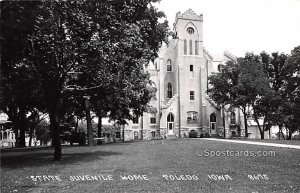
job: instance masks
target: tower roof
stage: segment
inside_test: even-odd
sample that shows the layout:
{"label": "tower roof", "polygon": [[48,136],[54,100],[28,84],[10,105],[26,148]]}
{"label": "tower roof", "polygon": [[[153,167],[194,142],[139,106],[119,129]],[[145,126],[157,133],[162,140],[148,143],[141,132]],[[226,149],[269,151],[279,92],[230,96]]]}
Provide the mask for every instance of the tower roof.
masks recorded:
{"label": "tower roof", "polygon": [[188,10],[181,14],[181,12],[177,12],[176,15],[175,21],[178,21],[176,20],[180,18],[183,19],[189,19],[203,21],[203,14],[197,15],[192,9],[188,9]]}

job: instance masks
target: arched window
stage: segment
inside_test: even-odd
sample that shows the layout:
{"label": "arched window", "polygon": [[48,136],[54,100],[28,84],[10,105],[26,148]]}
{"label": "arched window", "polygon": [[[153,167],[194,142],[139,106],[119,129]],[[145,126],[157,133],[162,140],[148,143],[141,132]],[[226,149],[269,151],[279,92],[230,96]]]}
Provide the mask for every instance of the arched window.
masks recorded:
{"label": "arched window", "polygon": [[174,122],[174,118],[173,114],[170,113],[167,117],[167,122]]}
{"label": "arched window", "polygon": [[194,54],[191,52],[193,51],[192,48],[193,47],[192,44],[192,40],[190,40],[189,45],[190,55]]}
{"label": "arched window", "polygon": [[187,52],[187,40],[185,38],[184,43],[184,53],[186,56]]}
{"label": "arched window", "polygon": [[210,116],[210,122],[216,122],[216,117],[214,113],[213,112]]}
{"label": "arched window", "polygon": [[188,27],[187,30],[187,32],[191,35],[195,34],[194,33],[194,29],[192,27]]}
{"label": "arched window", "polygon": [[231,112],[230,119],[230,123],[232,124],[236,124],[236,114],[233,112]]}
{"label": "arched window", "polygon": [[168,98],[172,98],[173,94],[172,93],[172,84],[170,83],[168,83],[167,88],[167,96]]}
{"label": "arched window", "polygon": [[168,59],[167,62],[167,71],[172,71],[172,63],[170,59]]}
{"label": "arched window", "polygon": [[174,115],[171,113],[169,113],[167,117],[167,128],[169,133],[173,133],[174,121]]}
{"label": "arched window", "polygon": [[211,130],[215,130],[216,128],[216,117],[214,113],[213,112],[210,116],[210,128]]}
{"label": "arched window", "polygon": [[198,42],[199,41],[195,40],[195,55],[198,55]]}

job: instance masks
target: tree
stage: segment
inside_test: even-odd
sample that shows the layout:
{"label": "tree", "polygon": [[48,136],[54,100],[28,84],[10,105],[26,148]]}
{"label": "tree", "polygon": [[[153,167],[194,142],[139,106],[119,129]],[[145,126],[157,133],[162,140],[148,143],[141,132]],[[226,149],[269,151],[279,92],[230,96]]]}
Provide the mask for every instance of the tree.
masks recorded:
{"label": "tree", "polygon": [[[236,62],[231,61],[227,61],[225,65],[221,65],[220,67],[221,71],[220,73],[212,74],[208,79],[211,86],[207,91],[207,92],[209,96],[213,101],[217,103],[218,106],[222,107],[223,111],[223,126],[225,130],[225,117],[224,113],[226,104],[227,105],[231,105],[231,109],[233,107],[238,107],[241,105],[236,103],[236,99],[238,95],[236,87],[237,87],[239,77],[240,73],[240,69]],[[224,133],[224,138],[225,136],[225,131]]]}
{"label": "tree", "polygon": [[[221,72],[217,74],[213,75],[209,78],[212,88],[208,89],[208,93],[217,104],[224,106],[229,104],[233,107],[237,107],[241,109],[244,115],[245,129],[245,136],[247,137],[248,134],[247,127],[248,108],[251,107],[253,116],[258,125],[262,140],[264,137],[264,130],[266,130],[266,125],[270,125],[268,121],[270,110],[272,106],[270,101],[274,95],[269,87],[269,81],[266,76],[259,56],[249,53],[248,53],[242,58],[238,58],[237,63],[231,62],[227,62],[227,65],[221,66]],[[259,120],[261,118],[265,119],[263,125],[260,125]]]}
{"label": "tree", "polygon": [[[40,99],[40,85],[35,81],[34,74],[31,70],[25,57],[29,54],[29,43],[26,38],[33,33],[34,27],[35,9],[39,3],[30,1],[26,2],[15,2],[3,1],[1,4],[1,36],[3,37],[1,55],[2,64],[1,69],[1,104],[0,108],[7,114],[12,122],[16,138],[16,146],[25,146],[25,133],[28,129],[28,123],[26,114],[32,110],[37,108],[42,109],[43,105]],[[40,101],[38,105],[37,101]],[[20,130],[20,136],[18,135]]]}
{"label": "tree", "polygon": [[283,107],[281,112],[285,117],[284,121],[286,129],[287,127],[289,131],[288,139],[291,139],[292,134],[296,131],[300,131],[300,76],[300,46],[296,46],[292,51],[285,64],[286,74],[287,74],[286,79],[282,80],[284,81],[281,92],[282,94],[282,98],[284,98],[283,103]]}
{"label": "tree", "polygon": [[[99,2],[83,1],[44,1],[38,7],[38,15],[36,16],[34,33],[29,37],[30,47],[30,53],[28,60],[32,70],[35,74],[37,80],[42,84],[50,119],[50,129],[55,150],[54,155],[55,160],[61,160],[61,150],[59,126],[59,112],[63,105],[63,99],[69,83],[74,82],[75,91],[90,96],[96,93],[97,89],[112,89],[108,98],[111,119],[125,120],[130,117],[130,110],[139,113],[146,109],[145,104],[148,100],[146,83],[149,75],[144,74],[142,68],[151,58],[155,57],[161,42],[167,38],[167,23],[158,23],[158,19],[164,16],[162,12],[158,12],[152,3],[157,1],[103,1]],[[77,80],[73,80],[68,74],[73,71],[81,72]]]}

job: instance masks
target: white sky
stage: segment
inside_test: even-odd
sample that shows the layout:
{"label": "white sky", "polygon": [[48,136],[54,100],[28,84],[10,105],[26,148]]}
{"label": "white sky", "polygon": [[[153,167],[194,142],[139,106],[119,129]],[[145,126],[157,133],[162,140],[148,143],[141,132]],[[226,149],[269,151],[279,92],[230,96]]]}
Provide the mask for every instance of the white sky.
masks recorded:
{"label": "white sky", "polygon": [[182,13],[191,8],[197,14],[203,13],[203,20],[204,46],[211,54],[220,54],[226,50],[239,57],[244,56],[245,52],[249,51],[258,54],[262,51],[273,52],[283,52],[289,54],[292,49],[300,44],[300,0],[162,0],[157,6],[160,10],[165,12],[171,31],[175,18],[175,14],[179,11]]}

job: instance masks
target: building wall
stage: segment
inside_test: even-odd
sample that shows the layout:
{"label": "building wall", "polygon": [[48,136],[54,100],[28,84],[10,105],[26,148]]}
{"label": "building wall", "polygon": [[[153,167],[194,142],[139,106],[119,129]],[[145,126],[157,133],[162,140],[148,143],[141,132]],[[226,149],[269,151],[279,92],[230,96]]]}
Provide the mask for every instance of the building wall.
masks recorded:
{"label": "building wall", "polygon": [[[151,115],[146,113],[143,116],[143,120],[138,129],[136,125],[129,125],[126,129],[132,132],[143,128],[143,138],[151,139],[151,132],[155,131],[159,135],[164,136],[169,133],[167,122],[167,118],[170,113],[174,116],[174,121],[173,130],[175,135],[179,136],[179,127],[183,134],[187,137],[190,130],[194,130],[198,132],[211,132],[210,127],[210,116],[213,112],[216,116],[216,131],[219,127],[223,132],[223,124],[220,110],[210,103],[206,93],[208,85],[208,76],[217,71],[213,63],[213,59],[203,46],[203,16],[195,14],[191,9],[183,13],[177,13],[174,25],[174,31],[177,37],[171,40],[169,45],[163,46],[158,54],[160,56],[146,69],[150,74],[151,81],[154,81],[157,88],[156,101],[151,101],[150,104],[156,107],[157,111],[156,118],[156,124],[150,124],[150,119]],[[192,122],[187,120],[188,112],[198,112],[197,120]],[[168,99],[167,94],[168,83],[172,83],[172,97]],[[167,66],[168,60],[171,60],[172,72],[167,71]],[[194,91],[194,100],[190,100],[190,91]],[[193,72],[190,71],[190,65],[193,65]],[[192,42],[192,47],[190,50],[190,39]],[[193,28],[193,33],[189,33],[191,28]],[[185,39],[186,41],[186,54],[185,51]],[[196,53],[196,42],[198,46]],[[129,138],[133,136],[128,135]]]}

